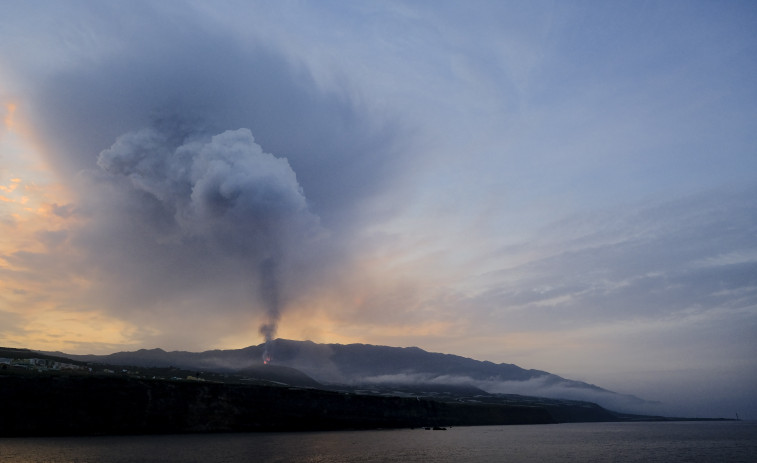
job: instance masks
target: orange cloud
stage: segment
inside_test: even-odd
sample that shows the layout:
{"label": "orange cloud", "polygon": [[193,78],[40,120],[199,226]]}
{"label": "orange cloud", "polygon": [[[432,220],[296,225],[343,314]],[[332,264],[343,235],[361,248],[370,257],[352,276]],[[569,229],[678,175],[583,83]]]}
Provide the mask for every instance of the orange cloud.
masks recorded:
{"label": "orange cloud", "polygon": [[[119,333],[129,333],[122,321],[108,319],[75,302],[85,282],[74,281],[69,270],[62,267],[48,248],[51,242],[42,238],[64,231],[76,218],[54,213],[59,202],[66,202],[68,196],[62,185],[55,181],[53,173],[47,168],[38,145],[19,118],[20,106],[12,102],[4,104],[3,124],[5,131],[0,138],[0,150],[3,154],[3,162],[0,168],[0,267],[4,272],[0,282],[0,338],[7,344],[50,350],[63,350],[72,346],[70,342],[66,344],[61,339],[70,339],[80,343],[98,343],[111,345],[127,343],[130,336]],[[56,252],[68,252],[64,246],[59,246]],[[66,237],[64,232],[55,236]],[[84,311],[78,314],[79,306]]]}
{"label": "orange cloud", "polygon": [[19,327],[12,333],[2,333],[6,344],[43,350],[62,351],[73,353],[110,353],[135,347],[140,343],[139,330],[129,323],[105,315],[96,311],[67,310],[56,307],[46,310],[36,310],[31,313],[16,314],[22,320]]}
{"label": "orange cloud", "polygon": [[8,186],[2,185],[0,185],[0,191],[11,192],[13,192],[19,185],[22,181],[20,178],[11,178],[10,181],[9,179],[10,183]]}
{"label": "orange cloud", "polygon": [[7,130],[14,130],[15,124],[15,113],[18,106],[14,103],[8,103],[4,106],[6,106],[6,114],[4,118],[4,124]]}

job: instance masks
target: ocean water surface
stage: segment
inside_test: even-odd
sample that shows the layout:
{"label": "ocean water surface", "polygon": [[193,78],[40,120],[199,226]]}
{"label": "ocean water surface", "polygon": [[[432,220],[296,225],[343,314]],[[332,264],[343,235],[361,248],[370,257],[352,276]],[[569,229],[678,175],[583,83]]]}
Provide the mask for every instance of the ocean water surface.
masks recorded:
{"label": "ocean water surface", "polygon": [[594,423],[515,426],[455,427],[442,432],[419,429],[294,433],[253,433],[174,435],[28,438],[0,438],[0,462],[49,462],[116,462],[120,463],[149,462],[444,462],[757,462],[757,422],[653,422],[648,423]]}

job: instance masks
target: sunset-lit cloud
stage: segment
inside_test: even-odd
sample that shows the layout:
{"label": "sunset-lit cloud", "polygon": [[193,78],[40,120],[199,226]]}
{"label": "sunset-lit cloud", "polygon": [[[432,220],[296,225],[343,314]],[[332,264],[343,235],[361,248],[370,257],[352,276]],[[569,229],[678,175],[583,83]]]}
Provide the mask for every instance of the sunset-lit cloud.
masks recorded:
{"label": "sunset-lit cloud", "polygon": [[10,102],[5,104],[5,109],[4,124],[6,132],[13,132],[15,128],[15,114],[17,107],[15,103]]}

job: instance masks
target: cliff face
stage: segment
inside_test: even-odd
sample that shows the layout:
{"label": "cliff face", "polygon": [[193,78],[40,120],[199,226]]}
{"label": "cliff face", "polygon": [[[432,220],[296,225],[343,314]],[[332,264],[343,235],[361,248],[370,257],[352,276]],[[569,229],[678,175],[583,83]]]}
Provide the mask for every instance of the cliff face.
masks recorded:
{"label": "cliff face", "polygon": [[477,425],[550,423],[554,420],[544,408],[521,406],[458,404],[411,398],[369,396],[313,389],[255,386],[185,381],[158,381],[116,377],[70,376],[0,376],[0,396],[2,400],[2,413],[0,417],[0,436],[162,433],[247,431],[274,431],[414,427],[434,425]]}

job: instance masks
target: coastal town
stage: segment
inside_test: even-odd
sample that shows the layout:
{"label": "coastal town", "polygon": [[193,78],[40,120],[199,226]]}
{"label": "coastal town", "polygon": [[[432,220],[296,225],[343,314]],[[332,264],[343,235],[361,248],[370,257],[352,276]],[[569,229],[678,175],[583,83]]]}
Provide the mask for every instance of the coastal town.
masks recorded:
{"label": "coastal town", "polygon": [[49,359],[39,358],[0,358],[0,369],[4,370],[11,369],[19,369],[30,370],[39,372],[50,371],[76,371],[93,372],[92,367]]}
{"label": "coastal town", "polygon": [[[40,353],[24,349],[17,349],[0,347],[0,375],[24,375],[33,374],[72,375],[115,375],[126,376],[137,379],[196,381],[206,381],[205,374],[198,372],[192,372],[172,367],[162,368],[146,368],[135,369],[131,367],[125,368],[114,365],[86,362],[79,362],[65,358]],[[219,375],[211,375],[217,380]]]}

